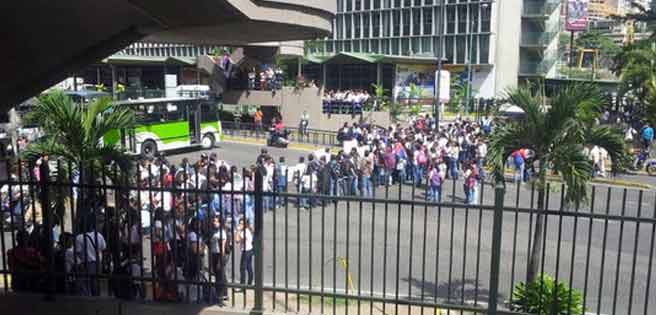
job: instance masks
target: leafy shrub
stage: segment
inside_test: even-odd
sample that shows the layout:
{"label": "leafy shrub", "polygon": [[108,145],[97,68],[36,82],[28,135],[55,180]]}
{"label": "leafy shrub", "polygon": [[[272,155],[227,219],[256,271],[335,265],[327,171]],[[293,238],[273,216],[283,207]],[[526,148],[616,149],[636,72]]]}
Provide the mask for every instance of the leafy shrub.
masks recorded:
{"label": "leafy shrub", "polygon": [[574,289],[570,290],[568,286],[563,282],[557,282],[549,275],[544,274],[536,276],[536,279],[527,285],[521,282],[516,285],[513,291],[511,309],[517,311],[540,315],[558,314],[559,315],[584,315],[582,294],[578,290]]}

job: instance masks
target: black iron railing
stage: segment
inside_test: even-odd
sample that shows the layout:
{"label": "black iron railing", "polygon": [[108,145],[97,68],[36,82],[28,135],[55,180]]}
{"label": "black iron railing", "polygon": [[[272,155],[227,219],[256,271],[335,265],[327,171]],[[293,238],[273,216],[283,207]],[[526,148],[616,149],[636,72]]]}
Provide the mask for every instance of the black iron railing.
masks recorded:
{"label": "black iron railing", "polygon": [[[656,227],[655,192],[608,187],[591,187],[589,202],[566,203],[566,187],[554,182],[545,187],[544,210],[537,210],[538,189],[531,184],[515,183],[491,185],[479,182],[467,188],[461,180],[447,179],[434,191],[426,177],[414,183],[413,175],[399,180],[384,175],[343,177],[322,182],[291,169],[271,175],[246,170],[218,179],[207,172],[208,185],[199,175],[170,177],[163,166],[125,172],[88,169],[77,177],[70,171],[80,168],[59,163],[56,178],[51,178],[55,171],[41,167],[39,179],[18,164],[15,178],[1,183],[4,187],[3,219],[0,225],[1,264],[0,283],[2,292],[35,291],[51,294],[79,294],[113,296],[126,299],[209,304],[225,303],[237,307],[287,312],[332,314],[363,311],[382,314],[446,310],[495,314],[497,309],[512,313],[512,290],[518,283],[527,281],[529,254],[536,240],[543,242],[538,255],[538,278],[550,276],[581,293],[583,308],[593,314],[651,314],[656,298],[652,289],[652,273]],[[239,237],[251,238],[238,224],[241,216],[252,223],[252,244],[240,242]],[[75,259],[61,249],[69,232],[78,240],[70,245]],[[534,238],[537,220],[544,219],[541,238]],[[247,282],[250,258],[254,261],[252,282]],[[574,292],[571,297],[553,296],[554,300],[576,299]],[[32,230],[30,238],[23,243],[23,233]],[[465,197],[466,190],[473,190],[474,197]],[[98,231],[85,238],[82,231]],[[212,216],[221,218],[216,228]]]}
{"label": "black iron railing", "polygon": [[[293,143],[297,143],[310,144],[320,146],[335,146],[340,144],[337,138],[337,132],[309,128],[305,129],[297,127],[290,126],[285,128],[288,133],[287,136],[288,140]],[[222,121],[222,125],[223,133],[228,136],[245,137],[260,139],[267,139],[270,135],[270,126],[264,125],[259,125],[254,123],[248,122]]]}

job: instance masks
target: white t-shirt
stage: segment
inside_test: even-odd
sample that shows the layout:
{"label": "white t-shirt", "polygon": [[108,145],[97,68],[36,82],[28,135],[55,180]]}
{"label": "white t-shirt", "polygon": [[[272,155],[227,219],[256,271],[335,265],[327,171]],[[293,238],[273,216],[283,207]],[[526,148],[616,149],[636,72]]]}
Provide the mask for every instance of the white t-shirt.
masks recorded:
{"label": "white t-shirt", "polygon": [[220,249],[220,245],[221,241],[226,242],[227,240],[227,234],[224,229],[220,229],[213,233],[211,238],[210,241],[210,253],[221,253]]}
{"label": "white t-shirt", "polygon": [[76,263],[92,262],[96,262],[96,258],[101,256],[102,251],[106,250],[106,243],[104,238],[101,233],[97,232],[88,232],[83,234],[77,235],[75,239],[76,259]]}
{"label": "white t-shirt", "polygon": [[253,236],[250,230],[251,229],[244,229],[243,231],[237,232],[241,234],[240,235],[241,239],[239,244],[239,248],[243,251],[248,251],[253,249]]}

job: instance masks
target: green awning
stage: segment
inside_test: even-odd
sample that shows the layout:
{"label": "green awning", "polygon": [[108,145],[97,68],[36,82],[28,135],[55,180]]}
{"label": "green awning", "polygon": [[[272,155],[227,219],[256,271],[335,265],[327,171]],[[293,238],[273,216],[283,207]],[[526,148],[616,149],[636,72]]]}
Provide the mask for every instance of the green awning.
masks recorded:
{"label": "green awning", "polygon": [[433,64],[438,61],[438,57],[420,56],[400,56],[376,54],[360,53],[354,53],[343,52],[332,55],[310,55],[305,57],[306,60],[310,62],[322,64],[346,64],[369,63],[396,63],[419,64]]}
{"label": "green awning", "polygon": [[191,66],[196,64],[196,58],[170,57],[137,56],[125,55],[113,55],[103,60],[103,63],[123,65],[176,65]]}

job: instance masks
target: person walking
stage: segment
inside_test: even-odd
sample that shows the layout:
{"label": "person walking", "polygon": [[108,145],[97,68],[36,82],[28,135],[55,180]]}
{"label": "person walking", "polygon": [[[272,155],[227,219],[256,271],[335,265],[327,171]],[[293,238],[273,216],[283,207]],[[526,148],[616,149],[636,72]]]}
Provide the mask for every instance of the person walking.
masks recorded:
{"label": "person walking", "polygon": [[652,141],[653,143],[654,135],[654,130],[649,124],[645,124],[645,125],[641,130],[641,136],[643,143],[644,149],[648,151],[649,151]]}
{"label": "person walking", "polygon": [[426,197],[428,201],[435,202],[439,202],[441,199],[441,186],[443,182],[445,176],[446,175],[442,173],[438,162],[435,162],[428,175],[429,184],[430,190]]}

